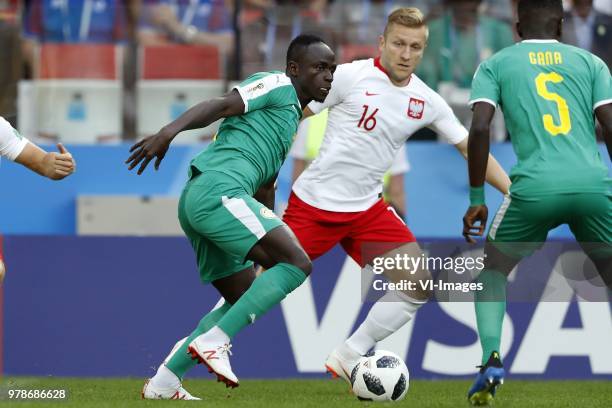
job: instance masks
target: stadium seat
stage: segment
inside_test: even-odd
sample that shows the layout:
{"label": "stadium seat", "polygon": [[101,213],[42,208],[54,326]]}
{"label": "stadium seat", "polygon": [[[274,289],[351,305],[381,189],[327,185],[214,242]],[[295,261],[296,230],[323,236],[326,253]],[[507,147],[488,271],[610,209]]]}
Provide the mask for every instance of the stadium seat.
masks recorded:
{"label": "stadium seat", "polygon": [[116,44],[41,44],[38,60],[39,72],[39,79],[101,79],[114,80],[119,78],[118,50]]}
{"label": "stadium seat", "polygon": [[364,44],[346,44],[339,47],[339,54],[341,63],[345,63],[350,62],[356,59],[360,59],[374,57],[378,56],[379,52],[377,46],[370,45]]}
{"label": "stadium seat", "polygon": [[120,141],[121,125],[121,48],[115,44],[49,44],[40,45],[35,59],[37,78],[32,81],[21,81],[19,86],[20,130],[26,136],[42,143],[60,141],[68,143],[104,143]]}
{"label": "stadium seat", "polygon": [[201,45],[197,46],[175,45],[164,45],[162,46],[151,46],[143,47],[142,52],[142,66],[141,78],[150,80],[161,79],[205,79],[212,80],[221,78],[221,62],[219,50],[216,46]]}

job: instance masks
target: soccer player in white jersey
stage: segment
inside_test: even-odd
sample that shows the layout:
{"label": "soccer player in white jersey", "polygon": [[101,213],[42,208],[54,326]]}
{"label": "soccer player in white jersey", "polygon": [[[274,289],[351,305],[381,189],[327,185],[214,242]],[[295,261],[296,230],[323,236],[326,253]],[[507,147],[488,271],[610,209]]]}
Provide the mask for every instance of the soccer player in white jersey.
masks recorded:
{"label": "soccer player in white jersey", "polygon": [[[459,122],[446,102],[414,74],[426,47],[428,32],[422,13],[417,8],[401,8],[390,14],[385,30],[379,41],[380,57],[341,65],[337,67],[330,93],[323,103],[310,103],[305,110],[306,115],[315,114],[329,107],[329,118],[325,136],[318,156],[296,181],[283,219],[294,232],[311,259],[315,259],[339,243],[360,266],[365,267],[376,256],[392,257],[397,254],[420,257],[422,253],[413,235],[406,225],[380,197],[383,175],[389,169],[398,150],[413,133],[424,127],[431,127],[466,158],[468,132]],[[351,371],[359,359],[378,342],[396,331],[411,319],[420,306],[426,302],[429,294],[418,289],[404,292],[390,292],[373,305],[366,319],[351,337],[332,352],[325,363],[328,371],[349,381]],[[487,181],[504,194],[508,192],[510,180],[494,158],[488,157]],[[384,273],[393,282],[403,279],[417,281],[430,278],[429,270],[421,269],[412,274],[392,268]],[[364,260],[362,244],[375,243],[383,253],[370,253]]]}
{"label": "soccer player in white jersey", "polygon": [[[43,176],[56,180],[63,179],[75,171],[76,165],[72,156],[61,143],[57,145],[60,153],[50,152],[46,152],[20,135],[4,118],[0,116],[0,156],[16,162]],[[0,256],[0,283],[3,279],[5,274],[5,266]]]}

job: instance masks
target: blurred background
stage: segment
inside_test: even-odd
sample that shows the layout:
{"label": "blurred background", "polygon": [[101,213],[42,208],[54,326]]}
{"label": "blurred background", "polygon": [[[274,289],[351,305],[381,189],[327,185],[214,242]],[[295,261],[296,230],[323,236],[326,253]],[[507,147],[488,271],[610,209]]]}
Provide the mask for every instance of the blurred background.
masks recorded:
{"label": "blurred background", "polygon": [[[286,49],[292,38],[301,33],[317,33],[335,49],[339,63],[377,56],[377,42],[389,13],[397,7],[416,6],[427,16],[430,31],[429,44],[417,74],[448,101],[466,127],[472,114],[467,107],[471,79],[479,63],[499,50],[516,42],[515,0],[0,0],[0,114],[26,137],[50,150],[57,141],[65,142],[77,160],[77,173],[60,183],[43,179],[5,160],[0,167],[0,233],[4,235],[4,256],[7,268],[4,296],[4,361],[0,360],[0,372],[25,375],[146,375],[217,300],[214,290],[200,287],[193,257],[176,219],[176,204],[187,175],[188,163],[212,138],[219,124],[179,134],[158,172],[149,169],[142,177],[128,171],[123,163],[134,140],[156,132],[196,103],[227,92],[233,84],[260,70],[284,70]],[[322,372],[322,358],[348,333],[368,308],[359,302],[359,281],[346,273],[359,274],[358,267],[337,248],[316,263],[312,284],[248,331],[251,340],[235,347],[247,351],[257,348],[257,354],[235,364],[248,376],[290,376]],[[413,136],[401,153],[403,161],[393,173],[387,196],[419,239],[460,239],[462,217],[469,200],[466,163],[453,147],[438,142],[436,133],[426,129]],[[538,345],[528,323],[537,313],[538,304],[511,306],[508,312],[517,319],[505,342],[509,363],[517,358],[516,373],[582,378],[597,375],[612,377],[612,356],[606,348],[612,341],[612,320],[608,303],[603,310],[574,304],[546,312],[567,317],[558,329],[580,327],[581,317],[588,313],[596,323],[584,328],[584,337],[557,337],[561,345],[545,352],[569,357],[542,361],[541,349],[520,354],[522,341]],[[409,366],[417,378],[471,374],[479,356],[470,304],[433,304],[422,309],[413,334],[412,323],[387,346],[406,356],[411,346]],[[610,65],[612,61],[612,0],[567,0],[563,41],[590,50]],[[276,211],[282,214],[293,180],[314,156],[298,150],[321,136],[303,127],[295,148],[280,174]],[[495,117],[492,151],[508,171],[515,160],[501,116]],[[102,350],[110,346],[117,362],[110,366],[104,353],[92,356],[87,365],[78,357],[93,347]],[[256,346],[264,344],[281,356],[269,374],[257,370],[271,355]],[[501,195],[488,188],[487,203],[493,212],[501,202]],[[551,232],[551,237],[562,241],[571,238],[566,227]],[[45,350],[42,356],[27,352],[34,345]],[[179,305],[168,322],[168,305]],[[612,168],[604,147],[600,145],[604,161]]]}

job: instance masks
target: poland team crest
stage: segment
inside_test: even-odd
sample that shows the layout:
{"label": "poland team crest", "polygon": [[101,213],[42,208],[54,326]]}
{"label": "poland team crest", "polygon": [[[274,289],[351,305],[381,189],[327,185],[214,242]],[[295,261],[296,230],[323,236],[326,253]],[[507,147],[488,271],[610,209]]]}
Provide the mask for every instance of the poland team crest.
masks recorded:
{"label": "poland team crest", "polygon": [[423,115],[425,102],[422,100],[414,98],[410,98],[409,106],[407,114],[410,118],[417,119],[421,119]]}

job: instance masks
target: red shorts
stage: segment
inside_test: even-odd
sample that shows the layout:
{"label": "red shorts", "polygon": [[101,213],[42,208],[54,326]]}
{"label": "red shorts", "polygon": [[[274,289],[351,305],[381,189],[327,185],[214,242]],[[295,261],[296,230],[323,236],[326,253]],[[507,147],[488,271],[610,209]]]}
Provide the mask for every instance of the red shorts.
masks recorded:
{"label": "red shorts", "polygon": [[[346,252],[362,267],[370,261],[371,257],[381,255],[405,243],[416,241],[415,237],[393,208],[381,199],[366,211],[356,212],[335,212],[322,210],[305,203],[292,192],[289,199],[287,208],[282,219],[290,227],[309,256],[313,260],[324,254],[339,242]],[[363,244],[377,244],[366,248],[362,248]],[[369,259],[363,260],[365,251]],[[373,247],[378,249],[378,253],[373,253]]]}

